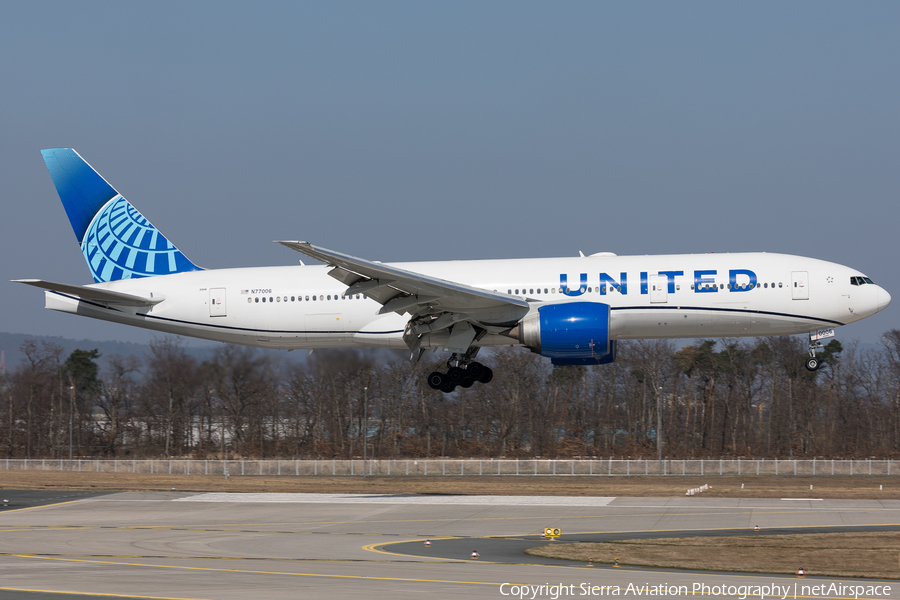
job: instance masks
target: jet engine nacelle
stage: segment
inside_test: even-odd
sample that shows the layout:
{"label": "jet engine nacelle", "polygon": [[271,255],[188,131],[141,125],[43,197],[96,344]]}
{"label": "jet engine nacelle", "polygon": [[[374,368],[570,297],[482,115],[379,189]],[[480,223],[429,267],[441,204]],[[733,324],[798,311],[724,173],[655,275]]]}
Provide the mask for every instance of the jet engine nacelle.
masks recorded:
{"label": "jet engine nacelle", "polygon": [[610,308],[607,304],[591,302],[572,302],[540,306],[537,311],[528,315],[518,324],[516,331],[519,341],[534,352],[549,357],[554,365],[591,365],[611,363],[615,360],[616,342],[609,339]]}

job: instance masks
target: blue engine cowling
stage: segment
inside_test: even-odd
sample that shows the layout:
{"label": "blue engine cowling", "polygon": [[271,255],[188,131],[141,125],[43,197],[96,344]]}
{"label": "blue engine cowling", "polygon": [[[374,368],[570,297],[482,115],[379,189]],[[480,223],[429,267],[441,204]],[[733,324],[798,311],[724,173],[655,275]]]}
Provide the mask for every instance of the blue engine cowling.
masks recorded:
{"label": "blue engine cowling", "polygon": [[521,321],[518,328],[518,337],[521,343],[535,352],[550,358],[553,365],[591,365],[611,363],[615,360],[616,342],[609,339],[610,308],[607,304],[591,302],[572,302],[544,305]]}

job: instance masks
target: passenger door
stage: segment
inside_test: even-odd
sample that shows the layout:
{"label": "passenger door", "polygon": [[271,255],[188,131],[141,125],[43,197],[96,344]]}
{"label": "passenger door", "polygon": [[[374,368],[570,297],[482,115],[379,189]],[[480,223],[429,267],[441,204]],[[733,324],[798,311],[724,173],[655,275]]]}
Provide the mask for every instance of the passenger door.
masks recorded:
{"label": "passenger door", "polygon": [[809,300],[809,280],[807,271],[794,271],[792,274],[792,299],[797,300]]}
{"label": "passenger door", "polygon": [[226,288],[209,288],[209,316],[212,317],[227,316],[226,295]]}
{"label": "passenger door", "polygon": [[668,278],[660,275],[649,275],[649,281],[650,303],[667,303],[667,292]]}

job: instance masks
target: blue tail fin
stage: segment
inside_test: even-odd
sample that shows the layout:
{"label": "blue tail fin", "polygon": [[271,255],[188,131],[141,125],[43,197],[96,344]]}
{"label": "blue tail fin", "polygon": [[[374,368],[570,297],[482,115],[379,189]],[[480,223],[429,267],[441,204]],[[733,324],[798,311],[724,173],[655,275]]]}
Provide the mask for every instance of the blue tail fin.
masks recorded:
{"label": "blue tail fin", "polygon": [[42,150],[43,157],[95,281],[100,282],[201,270],[189,260],[124,198],[111,186],[72,148]]}

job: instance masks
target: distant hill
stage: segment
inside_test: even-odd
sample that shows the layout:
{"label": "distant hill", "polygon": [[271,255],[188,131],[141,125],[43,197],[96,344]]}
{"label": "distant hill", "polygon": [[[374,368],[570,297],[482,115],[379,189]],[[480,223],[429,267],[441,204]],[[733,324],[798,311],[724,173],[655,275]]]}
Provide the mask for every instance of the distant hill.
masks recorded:
{"label": "distant hill", "polygon": [[[143,360],[151,354],[150,345],[116,341],[100,341],[84,339],[78,340],[56,336],[43,336],[0,332],[0,348],[3,352],[7,371],[13,371],[25,359],[19,347],[27,340],[53,343],[63,348],[63,359],[76,349],[87,350],[97,349],[102,355],[98,362],[102,370],[106,365],[106,359],[116,356],[126,357],[133,356]],[[309,356],[309,350],[299,350],[291,352],[280,350],[257,349],[256,351],[270,356],[281,365],[303,364]],[[214,352],[221,344],[212,342],[208,343],[200,342],[191,339],[187,341],[193,345],[185,345],[185,352],[199,361],[211,360]],[[371,356],[377,361],[387,362],[406,359],[408,352],[373,348],[357,350]],[[318,350],[317,357],[331,353],[342,352],[339,350]]]}
{"label": "distant hill", "polygon": [[[151,353],[148,345],[116,341],[100,341],[83,339],[78,340],[56,336],[46,336],[10,333],[0,333],[0,349],[3,353],[7,370],[13,371],[24,358],[20,348],[23,342],[30,340],[53,343],[63,348],[63,354],[64,358],[76,349],[87,350],[97,349],[101,355],[101,366],[105,363],[104,358],[119,356],[125,357],[134,356],[143,359]],[[201,361],[210,358],[217,345],[211,344],[202,346],[186,346],[185,349],[188,354]]]}

